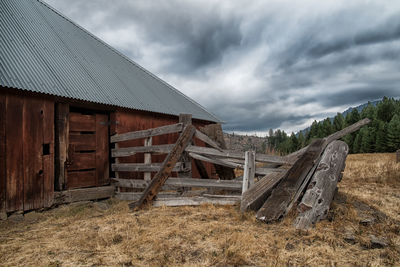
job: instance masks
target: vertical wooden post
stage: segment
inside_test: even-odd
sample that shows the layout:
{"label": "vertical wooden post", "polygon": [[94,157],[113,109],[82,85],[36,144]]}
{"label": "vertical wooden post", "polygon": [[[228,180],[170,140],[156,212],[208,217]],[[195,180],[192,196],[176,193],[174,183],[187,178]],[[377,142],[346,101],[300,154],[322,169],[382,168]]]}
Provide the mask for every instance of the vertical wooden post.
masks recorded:
{"label": "vertical wooden post", "polygon": [[65,103],[56,103],[56,117],[55,134],[56,132],[55,141],[55,161],[56,169],[55,186],[56,190],[60,191],[65,189],[66,179],[66,170],[65,165],[67,158],[69,139],[68,135],[69,133],[69,105]]}
{"label": "vertical wooden post", "polygon": [[254,184],[255,170],[255,152],[253,151],[246,151],[245,154],[245,161],[243,179],[242,194],[246,191],[247,191],[250,186]]}
{"label": "vertical wooden post", "polygon": [[[144,163],[147,164],[151,164],[151,153],[144,153]],[[151,136],[147,138],[146,138],[144,142],[144,146],[151,146],[152,144],[152,138]],[[151,172],[145,172],[144,175],[144,180],[146,181],[150,181],[151,179]]]}
{"label": "vertical wooden post", "polygon": [[[180,172],[178,172],[178,177],[181,178],[191,178],[192,176],[192,174],[191,159],[186,151],[182,153],[181,161],[183,162],[183,166],[184,170]],[[182,123],[183,123],[183,129],[187,126],[192,124],[192,115],[190,114],[180,114],[179,117],[179,122]]]}

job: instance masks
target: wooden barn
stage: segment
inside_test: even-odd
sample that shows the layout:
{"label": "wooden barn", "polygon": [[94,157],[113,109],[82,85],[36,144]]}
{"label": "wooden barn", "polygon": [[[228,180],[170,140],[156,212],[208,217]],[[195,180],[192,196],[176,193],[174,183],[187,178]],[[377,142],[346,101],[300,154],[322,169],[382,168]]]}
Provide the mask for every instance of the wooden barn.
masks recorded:
{"label": "wooden barn", "polygon": [[[192,114],[192,123],[197,128],[205,125],[219,123],[219,119],[197,103],[88,32],[40,0],[9,0],[0,2],[0,213],[38,209],[52,206],[58,197],[73,197],[73,192],[95,198],[99,198],[98,192],[104,192],[105,196],[110,193],[110,179],[114,174],[111,165],[116,162],[111,156],[111,151],[114,145],[109,138],[114,135],[179,123],[179,114]],[[153,145],[175,143],[178,133],[156,136],[152,140]],[[144,157],[143,153],[128,157],[131,162],[143,162]],[[215,175],[212,164],[205,164],[206,170],[210,177]],[[125,143],[125,145],[143,145],[143,138]],[[192,163],[192,177],[200,177],[196,165]],[[152,162],[162,162],[165,155],[152,156]],[[127,177],[144,174],[126,173]]]}

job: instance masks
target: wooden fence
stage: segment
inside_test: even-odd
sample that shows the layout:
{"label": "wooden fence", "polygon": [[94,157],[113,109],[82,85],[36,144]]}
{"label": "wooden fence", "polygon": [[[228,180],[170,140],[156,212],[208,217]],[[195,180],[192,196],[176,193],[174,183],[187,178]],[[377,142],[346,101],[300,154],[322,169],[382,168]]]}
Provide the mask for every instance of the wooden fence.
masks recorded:
{"label": "wooden fence", "polygon": [[[193,136],[189,137],[181,155],[170,171],[176,172],[179,177],[167,177],[160,187],[161,192],[157,194],[157,198],[153,204],[157,206],[162,205],[172,206],[187,205],[196,205],[204,203],[227,204],[235,204],[240,202],[242,192],[248,189],[254,182],[256,177],[275,172],[279,173],[285,170],[276,167],[291,164],[286,158],[261,154],[257,154],[253,151],[241,152],[223,149],[207,135],[194,128]],[[152,137],[166,134],[177,133],[183,134],[185,128],[191,125],[191,115],[180,115],[180,123],[150,129],[119,134],[112,136],[110,142],[116,144],[110,155],[115,159],[112,169],[115,173],[115,178],[112,179],[117,189],[116,197],[125,200],[139,201],[144,194],[144,190],[149,187],[152,181],[151,172],[162,172],[163,166],[168,159],[161,163],[151,163],[152,154],[170,154],[179,143],[173,144],[152,145]],[[221,180],[204,178],[191,178],[191,159],[197,161],[196,166],[205,162],[233,169],[244,169],[243,180]],[[140,153],[144,153],[144,163],[120,163],[120,158],[134,155]],[[120,172],[142,172],[144,179],[120,179]],[[143,146],[127,147],[120,147],[118,143],[136,139],[144,139]],[[195,146],[192,138],[196,138],[204,142],[208,147]],[[273,167],[256,167],[260,164],[268,163]],[[129,192],[122,192],[120,188],[129,188]]]}

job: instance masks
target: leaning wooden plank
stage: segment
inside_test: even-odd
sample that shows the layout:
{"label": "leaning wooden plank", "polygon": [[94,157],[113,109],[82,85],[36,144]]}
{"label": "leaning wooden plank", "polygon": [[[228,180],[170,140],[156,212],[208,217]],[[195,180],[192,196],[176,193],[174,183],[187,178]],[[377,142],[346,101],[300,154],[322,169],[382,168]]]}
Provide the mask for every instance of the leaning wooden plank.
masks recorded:
{"label": "leaning wooden plank", "polygon": [[[227,147],[225,141],[221,124],[210,124],[203,127],[200,127],[200,131],[210,138],[212,140],[217,144],[219,148],[223,149],[227,149]],[[233,169],[219,165],[214,165],[215,170],[220,179],[227,180],[231,180],[235,178],[235,174]]]}
{"label": "leaning wooden plank", "polygon": [[195,206],[205,204],[226,205],[234,205],[240,202],[240,200],[241,199],[228,197],[224,198],[220,198],[200,197],[178,197],[174,198],[170,197],[172,198],[159,199],[155,200],[153,205],[157,207],[164,206]]}
{"label": "leaning wooden plank", "polygon": [[330,205],[334,195],[337,184],[344,170],[345,162],[349,149],[346,143],[339,141],[335,141],[328,145],[322,156],[316,172],[315,172],[298,208],[299,213],[294,224],[297,229],[307,229],[320,220],[326,218]]}
{"label": "leaning wooden plank", "polygon": [[129,206],[132,209],[136,210],[141,208],[148,204],[152,201],[166,181],[171,174],[175,165],[180,158],[185,149],[191,142],[195,132],[195,128],[191,125],[187,125],[179,137],[176,144],[170,153],[165,159],[161,168],[159,171],[151,181],[148,186],[145,190],[142,197],[139,201],[130,203]]}
{"label": "leaning wooden plank", "polygon": [[258,175],[264,175],[264,176],[274,172],[283,172],[287,171],[285,169],[275,168],[256,168],[255,170],[255,174]]}
{"label": "leaning wooden plank", "polygon": [[152,136],[164,135],[165,134],[174,133],[182,131],[183,125],[182,123],[177,123],[179,124],[168,125],[150,129],[138,131],[130,132],[122,134],[117,134],[111,137],[110,139],[111,143],[119,142],[124,141],[136,139],[145,138]]}
{"label": "leaning wooden plank", "polygon": [[165,144],[163,145],[146,146],[132,147],[120,148],[116,149],[112,149],[111,153],[112,157],[125,157],[134,155],[137,153],[169,153],[172,149],[174,145],[172,144]]}
{"label": "leaning wooden plank", "polygon": [[282,172],[276,172],[268,174],[248,189],[242,196],[242,198],[240,210],[243,212],[249,210],[258,210],[262,206],[265,201],[270,195],[272,191],[275,187],[287,173],[287,169]]}
{"label": "leaning wooden plank", "polygon": [[[362,120],[361,120],[356,123],[349,126],[324,138],[325,143],[326,145],[330,143],[335,140],[339,139],[351,133],[356,131],[362,127],[370,123],[370,119],[366,118]],[[304,153],[308,148],[308,146],[305,147],[284,157],[287,162],[292,163],[293,163],[299,159]]]}
{"label": "leaning wooden plank", "polygon": [[[242,181],[226,180],[207,179],[189,178],[170,178],[165,182],[163,189],[177,188],[184,187],[198,187],[211,188],[225,190],[229,190],[240,191],[242,186]],[[121,187],[130,188],[142,189],[148,187],[148,182],[143,180],[135,179],[120,179],[114,178],[112,182],[115,182],[115,186]]]}
{"label": "leaning wooden plank", "polygon": [[190,151],[189,156],[191,157],[198,160],[209,162],[214,164],[223,166],[228,167],[233,169],[238,168],[244,169],[243,165],[238,164],[227,161],[222,159],[212,158],[197,154],[198,153],[191,153]]}
{"label": "leaning wooden plank", "polygon": [[[195,146],[188,146],[186,150],[188,152],[189,152],[206,155],[211,156],[227,158],[240,159],[244,160],[245,158],[244,152],[231,151],[227,150],[219,151],[215,149],[211,148]],[[286,164],[286,160],[282,157],[262,154],[256,154],[256,161],[259,162],[271,163]]]}
{"label": "leaning wooden plank", "polygon": [[218,145],[217,143],[212,140],[206,135],[198,130],[196,130],[195,137],[212,147],[218,150],[222,151],[222,150]]}
{"label": "leaning wooden plank", "polygon": [[[162,166],[162,163],[153,163],[149,164],[139,163],[120,163],[116,164],[112,164],[112,171],[119,172],[158,172]],[[173,171],[177,171],[181,170],[181,164],[179,161],[173,169]]]}
{"label": "leaning wooden plank", "polygon": [[292,203],[297,192],[307,175],[314,165],[315,161],[319,158],[323,149],[324,139],[317,139],[310,144],[307,150],[300,159],[296,161],[294,165],[289,169],[286,175],[272,192],[270,197],[266,201],[256,215],[256,219],[266,222],[271,222],[279,219],[286,215],[288,206]]}
{"label": "leaning wooden plank", "polygon": [[59,204],[69,203],[74,202],[101,199],[113,197],[115,188],[114,186],[103,186],[101,187],[87,188],[62,191],[58,192],[54,192],[54,204],[58,205]]}

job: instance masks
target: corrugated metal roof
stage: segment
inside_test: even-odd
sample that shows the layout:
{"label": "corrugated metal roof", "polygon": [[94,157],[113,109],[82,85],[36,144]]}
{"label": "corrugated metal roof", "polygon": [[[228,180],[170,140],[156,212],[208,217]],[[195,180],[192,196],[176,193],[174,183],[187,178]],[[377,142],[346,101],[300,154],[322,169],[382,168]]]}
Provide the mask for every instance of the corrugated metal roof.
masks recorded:
{"label": "corrugated metal roof", "polygon": [[94,36],[65,17],[43,2],[36,0],[0,0],[0,85],[10,87],[77,99],[135,109],[175,115],[182,113],[191,113],[194,118],[216,122],[221,121],[200,105]]}

